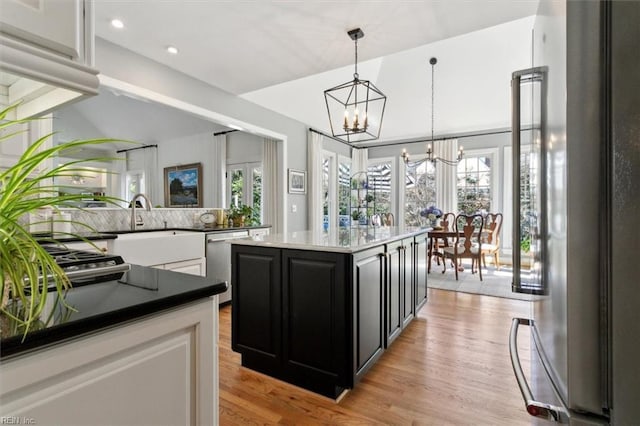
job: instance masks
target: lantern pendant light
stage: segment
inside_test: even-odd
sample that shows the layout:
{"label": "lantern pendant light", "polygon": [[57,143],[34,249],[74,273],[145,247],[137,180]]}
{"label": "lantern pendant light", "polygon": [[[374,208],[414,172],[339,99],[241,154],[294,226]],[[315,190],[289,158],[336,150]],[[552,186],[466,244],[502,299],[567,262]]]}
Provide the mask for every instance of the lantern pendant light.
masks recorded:
{"label": "lantern pendant light", "polygon": [[357,67],[358,55],[357,47],[359,39],[363,38],[365,33],[359,28],[348,31],[348,35],[355,42],[355,70],[353,76],[353,80],[324,91],[325,98],[332,134],[336,138],[348,143],[358,142],[379,139],[386,100],[386,96],[369,80],[360,80]]}

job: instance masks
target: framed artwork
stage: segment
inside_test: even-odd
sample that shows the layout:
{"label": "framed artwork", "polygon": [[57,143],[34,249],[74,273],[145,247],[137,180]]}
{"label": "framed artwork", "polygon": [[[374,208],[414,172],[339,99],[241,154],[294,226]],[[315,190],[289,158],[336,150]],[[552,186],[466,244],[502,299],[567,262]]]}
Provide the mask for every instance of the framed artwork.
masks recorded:
{"label": "framed artwork", "polygon": [[203,202],[202,197],[202,168],[201,163],[190,164],[164,168],[164,175],[165,207],[202,207]]}
{"label": "framed artwork", "polygon": [[288,169],[288,192],[292,194],[306,194],[306,172],[292,169]]}

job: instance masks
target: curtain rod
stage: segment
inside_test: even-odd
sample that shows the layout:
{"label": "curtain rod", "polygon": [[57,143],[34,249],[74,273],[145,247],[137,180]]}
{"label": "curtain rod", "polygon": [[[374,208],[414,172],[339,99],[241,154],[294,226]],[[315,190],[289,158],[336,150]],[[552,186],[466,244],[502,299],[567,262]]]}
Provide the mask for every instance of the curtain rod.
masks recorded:
{"label": "curtain rod", "polygon": [[156,144],[148,144],[150,145],[145,145],[138,147],[127,149],[117,150],[116,153],[120,153],[132,151],[140,149],[153,148],[157,148],[158,145]]}
{"label": "curtain rod", "polygon": [[218,132],[214,132],[213,135],[216,136],[223,135],[229,133],[235,132],[239,130],[235,129],[232,129],[234,130],[230,130]]}
{"label": "curtain rod", "polygon": [[340,139],[322,132],[314,129],[313,128],[309,128],[308,130],[314,133],[316,133],[328,138],[332,139],[336,141],[346,145],[352,148],[359,149],[357,146],[353,146],[353,145]]}

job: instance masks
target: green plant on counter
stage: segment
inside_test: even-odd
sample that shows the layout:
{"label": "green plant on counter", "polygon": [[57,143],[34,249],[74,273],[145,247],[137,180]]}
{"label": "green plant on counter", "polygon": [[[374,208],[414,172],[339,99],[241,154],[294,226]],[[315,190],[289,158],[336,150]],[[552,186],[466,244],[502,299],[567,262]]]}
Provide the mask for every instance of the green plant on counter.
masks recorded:
{"label": "green plant on counter", "polygon": [[232,204],[229,211],[228,217],[232,219],[234,226],[238,227],[243,226],[249,226],[254,225],[259,223],[259,220],[255,217],[256,213],[251,206],[245,205],[240,205],[236,206]]}
{"label": "green plant on counter", "polygon": [[523,238],[520,243],[521,251],[525,253],[529,253],[530,251],[531,245],[531,241],[530,236],[527,236]]}
{"label": "green plant on counter", "polygon": [[[54,185],[57,178],[88,175],[89,169],[82,167],[82,163],[108,160],[104,158],[93,158],[71,161],[49,168],[45,167],[47,161],[56,157],[64,157],[66,152],[74,151],[86,146],[114,142],[114,139],[77,140],[47,148],[46,142],[51,138],[50,134],[33,141],[14,165],[0,172],[0,283],[1,289],[0,316],[19,326],[25,336],[31,327],[37,327],[48,299],[46,286],[36,285],[43,276],[49,276],[48,283],[55,286],[55,296],[64,302],[64,294],[70,286],[69,279],[53,258],[30,232],[26,218],[30,212],[35,212],[42,208],[51,208],[55,211],[61,207],[73,207],[74,203],[83,200],[84,194],[61,193],[62,187]],[[19,127],[36,119],[11,120],[7,118],[17,106],[13,105],[0,112],[0,144],[26,131]],[[111,203],[123,201],[113,197],[103,196],[94,198]],[[50,242],[57,242],[51,237]]]}

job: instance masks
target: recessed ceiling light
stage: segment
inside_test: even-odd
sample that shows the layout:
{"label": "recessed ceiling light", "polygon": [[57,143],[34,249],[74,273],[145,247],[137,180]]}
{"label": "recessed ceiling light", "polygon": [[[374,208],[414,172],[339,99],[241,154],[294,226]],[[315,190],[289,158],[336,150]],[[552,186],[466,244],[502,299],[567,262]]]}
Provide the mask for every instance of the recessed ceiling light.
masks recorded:
{"label": "recessed ceiling light", "polygon": [[178,53],[178,49],[174,46],[168,46],[166,49],[168,53],[175,55]]}
{"label": "recessed ceiling light", "polygon": [[121,29],[124,27],[124,22],[119,19],[112,19],[111,22],[111,24],[114,28]]}

